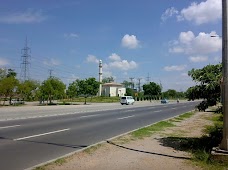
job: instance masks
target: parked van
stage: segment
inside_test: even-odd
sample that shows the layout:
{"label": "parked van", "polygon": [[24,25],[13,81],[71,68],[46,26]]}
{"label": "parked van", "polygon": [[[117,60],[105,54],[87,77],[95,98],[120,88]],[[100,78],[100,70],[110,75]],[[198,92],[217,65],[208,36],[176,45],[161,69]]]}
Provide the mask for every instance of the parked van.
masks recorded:
{"label": "parked van", "polygon": [[123,104],[129,105],[129,104],[133,105],[135,101],[133,97],[131,96],[124,96],[120,98],[120,102],[123,106]]}

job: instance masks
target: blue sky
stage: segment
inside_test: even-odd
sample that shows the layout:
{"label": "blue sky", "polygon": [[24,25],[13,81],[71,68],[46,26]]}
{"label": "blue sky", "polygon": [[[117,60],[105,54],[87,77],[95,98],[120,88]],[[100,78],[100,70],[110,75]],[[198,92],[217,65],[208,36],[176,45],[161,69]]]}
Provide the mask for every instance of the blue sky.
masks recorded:
{"label": "blue sky", "polygon": [[[103,60],[103,77],[113,76],[116,82],[120,83],[125,80],[130,81],[129,77],[135,77],[134,81],[137,85],[139,77],[142,85],[149,80],[158,83],[162,82],[163,90],[172,89],[183,91],[195,84],[186,73],[193,68],[201,68],[209,64],[216,64],[221,62],[221,58],[222,40],[221,41],[222,30],[221,19],[222,15],[221,0],[162,0],[158,1],[148,0],[53,0],[19,0],[0,0],[0,68],[12,68],[16,70],[19,79],[21,74],[21,49],[24,48],[26,36],[28,40],[28,45],[31,49],[29,64],[29,78],[42,81],[49,77],[49,70],[52,70],[52,75],[61,79],[66,85],[78,78],[82,79],[90,77],[94,77],[98,79],[98,61]],[[219,36],[211,39],[211,35]]]}

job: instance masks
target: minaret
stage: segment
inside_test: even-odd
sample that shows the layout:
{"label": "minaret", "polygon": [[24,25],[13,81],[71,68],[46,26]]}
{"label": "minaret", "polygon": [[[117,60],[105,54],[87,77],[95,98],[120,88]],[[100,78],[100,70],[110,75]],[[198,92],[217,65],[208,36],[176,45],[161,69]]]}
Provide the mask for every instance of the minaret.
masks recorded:
{"label": "minaret", "polygon": [[102,88],[102,60],[99,60],[99,80],[100,84],[99,91],[99,96],[101,96]]}

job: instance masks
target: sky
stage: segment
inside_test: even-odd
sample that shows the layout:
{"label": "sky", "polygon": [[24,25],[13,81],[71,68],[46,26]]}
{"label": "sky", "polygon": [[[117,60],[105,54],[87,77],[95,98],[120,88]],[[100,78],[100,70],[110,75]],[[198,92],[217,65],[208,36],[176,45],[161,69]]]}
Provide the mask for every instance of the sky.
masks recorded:
{"label": "sky", "polygon": [[103,77],[114,77],[115,82],[121,83],[125,80],[129,82],[131,77],[136,85],[140,81],[141,85],[150,82],[161,83],[164,91],[170,89],[174,89],[178,91],[184,91],[191,86],[195,85],[188,73],[192,68],[198,69],[210,64],[217,64],[221,62],[222,38],[222,0],[114,0],[19,0],[0,0],[0,68],[9,69],[13,69],[17,72],[18,78],[23,78],[23,49],[26,45],[26,37],[27,39],[27,45],[30,49],[29,54],[27,71],[29,79],[37,80],[41,82],[46,79],[51,75],[59,78],[67,85],[77,79],[85,79],[90,77],[94,77],[98,80],[99,70],[98,66],[99,60],[102,60],[103,66]]}

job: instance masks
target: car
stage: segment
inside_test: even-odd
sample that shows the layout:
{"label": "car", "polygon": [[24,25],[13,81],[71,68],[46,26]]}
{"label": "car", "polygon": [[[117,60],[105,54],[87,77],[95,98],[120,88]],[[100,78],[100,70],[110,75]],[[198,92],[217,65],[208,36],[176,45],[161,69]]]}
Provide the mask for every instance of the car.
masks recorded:
{"label": "car", "polygon": [[162,99],[161,102],[163,104],[169,103],[170,102],[166,99]]}
{"label": "car", "polygon": [[11,99],[11,105],[24,104],[24,101],[19,99]]}
{"label": "car", "polygon": [[123,96],[120,98],[120,102],[123,106],[123,104],[129,105],[129,104],[133,105],[135,101],[133,97],[131,96]]}

